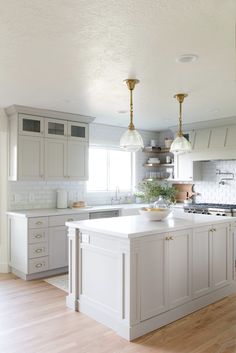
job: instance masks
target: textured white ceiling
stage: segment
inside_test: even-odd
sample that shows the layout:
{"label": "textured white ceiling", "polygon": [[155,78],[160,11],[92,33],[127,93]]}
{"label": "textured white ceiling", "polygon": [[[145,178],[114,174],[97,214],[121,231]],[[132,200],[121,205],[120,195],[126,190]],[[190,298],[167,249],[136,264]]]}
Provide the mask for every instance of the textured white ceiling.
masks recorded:
{"label": "textured white ceiling", "polygon": [[[139,128],[159,130],[175,124],[177,120],[178,106],[172,95],[181,91],[189,93],[184,105],[184,119],[186,123],[236,115],[236,64],[235,39],[236,0],[68,0],[0,0],[0,105],[4,107],[13,104],[19,104],[83,114],[96,117],[96,122],[124,126],[128,125],[128,114],[118,114],[119,110],[129,110],[129,93],[122,81],[127,78],[138,78],[141,82],[134,91],[135,126]],[[179,64],[174,61],[177,56],[186,53],[194,53],[199,55],[199,61],[189,64]]]}

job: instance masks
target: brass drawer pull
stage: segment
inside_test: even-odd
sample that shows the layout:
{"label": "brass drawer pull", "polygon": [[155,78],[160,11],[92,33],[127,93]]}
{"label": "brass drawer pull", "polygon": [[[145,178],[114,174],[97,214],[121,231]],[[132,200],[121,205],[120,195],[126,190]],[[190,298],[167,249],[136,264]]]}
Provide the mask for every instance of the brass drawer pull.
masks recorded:
{"label": "brass drawer pull", "polygon": [[43,224],[43,222],[41,221],[37,221],[36,224],[39,225]]}
{"label": "brass drawer pull", "polygon": [[69,218],[67,221],[70,222],[75,220],[73,218]]}
{"label": "brass drawer pull", "polygon": [[40,268],[44,265],[42,263],[38,263],[36,264],[35,265],[36,268]]}
{"label": "brass drawer pull", "polygon": [[35,238],[39,239],[42,238],[42,234],[37,234],[36,233]]}
{"label": "brass drawer pull", "polygon": [[35,253],[42,253],[44,250],[44,248],[37,248],[39,249],[35,249]]}

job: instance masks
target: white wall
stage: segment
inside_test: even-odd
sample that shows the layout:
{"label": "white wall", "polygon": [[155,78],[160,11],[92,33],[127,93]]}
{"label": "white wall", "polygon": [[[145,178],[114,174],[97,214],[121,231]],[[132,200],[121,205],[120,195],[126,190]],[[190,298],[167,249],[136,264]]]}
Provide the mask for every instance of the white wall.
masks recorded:
{"label": "white wall", "polygon": [[7,246],[7,219],[6,215],[7,207],[7,118],[3,110],[0,110],[0,272],[8,272],[8,262],[7,253],[8,255]]}

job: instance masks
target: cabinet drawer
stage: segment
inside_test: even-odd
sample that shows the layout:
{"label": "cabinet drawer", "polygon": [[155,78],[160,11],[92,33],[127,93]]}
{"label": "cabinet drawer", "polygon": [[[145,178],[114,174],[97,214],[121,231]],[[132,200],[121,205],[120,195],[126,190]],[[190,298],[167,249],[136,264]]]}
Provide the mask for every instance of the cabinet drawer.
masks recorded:
{"label": "cabinet drawer", "polygon": [[48,241],[48,229],[43,229],[43,228],[41,229],[33,229],[29,230],[29,234],[28,241],[31,245],[31,243],[46,242]]}
{"label": "cabinet drawer", "polygon": [[29,229],[34,228],[47,228],[48,226],[48,217],[37,217],[35,218],[29,218],[28,223],[28,225]]}
{"label": "cabinet drawer", "polygon": [[47,257],[36,258],[38,259],[33,259],[29,260],[29,274],[33,273],[40,272],[48,270],[48,257],[46,256]]}
{"label": "cabinet drawer", "polygon": [[29,245],[29,258],[35,258],[44,256],[48,255],[48,244],[47,242],[43,242],[41,243],[33,244]]}
{"label": "cabinet drawer", "polygon": [[85,214],[73,214],[57,216],[53,216],[49,217],[49,227],[60,226],[64,226],[66,222],[73,221],[85,220],[89,218],[89,214],[87,213],[83,213]]}

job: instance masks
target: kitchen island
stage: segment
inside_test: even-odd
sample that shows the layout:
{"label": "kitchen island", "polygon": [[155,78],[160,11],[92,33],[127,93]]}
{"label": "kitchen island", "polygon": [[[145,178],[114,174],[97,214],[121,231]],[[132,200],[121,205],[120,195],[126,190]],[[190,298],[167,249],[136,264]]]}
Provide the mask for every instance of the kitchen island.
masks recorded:
{"label": "kitchen island", "polygon": [[176,320],[188,314],[212,303],[230,294],[235,291],[234,270],[234,258],[233,254],[234,244],[233,234],[235,225],[235,219],[231,217],[222,217],[203,215],[194,215],[184,214],[177,218],[175,214],[160,222],[150,222],[145,220],[140,216],[133,216],[105,219],[90,220],[65,223],[68,227],[69,245],[69,293],[67,299],[67,305],[75,310],[82,312],[113,329],[124,338],[131,340]]}

